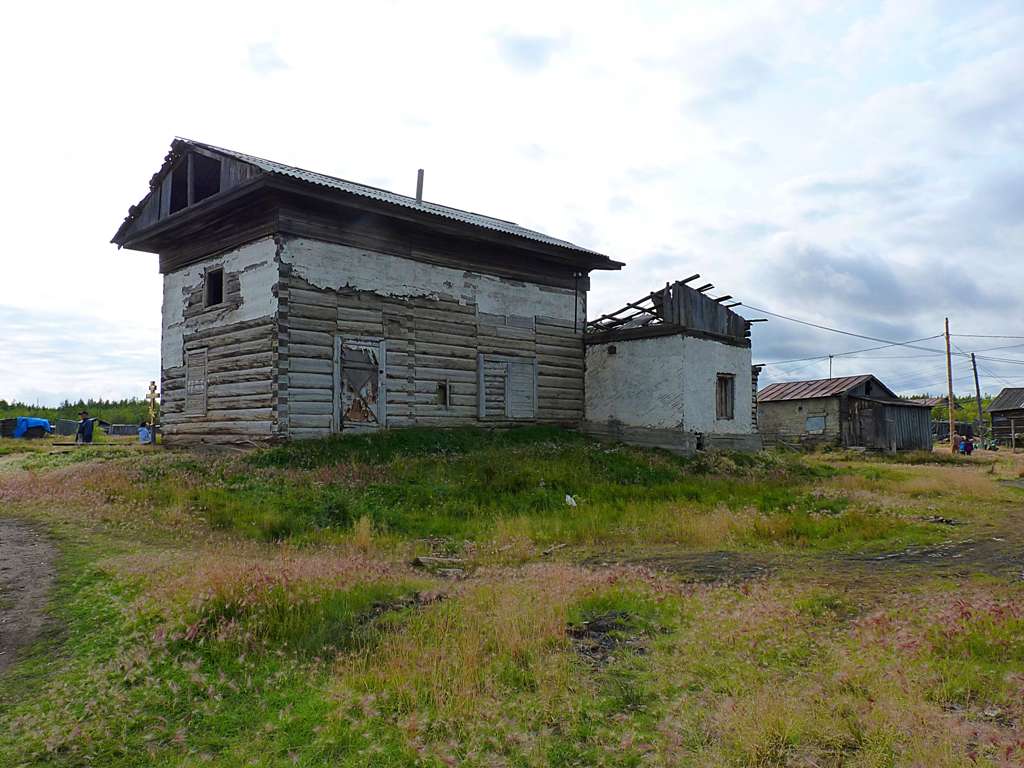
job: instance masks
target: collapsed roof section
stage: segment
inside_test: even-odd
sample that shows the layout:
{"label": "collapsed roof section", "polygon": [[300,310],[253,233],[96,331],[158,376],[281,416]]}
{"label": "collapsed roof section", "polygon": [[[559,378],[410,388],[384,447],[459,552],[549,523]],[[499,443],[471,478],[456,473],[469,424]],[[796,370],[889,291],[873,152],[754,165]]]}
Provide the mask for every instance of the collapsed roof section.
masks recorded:
{"label": "collapsed roof section", "polygon": [[700,279],[700,275],[693,275],[683,280],[665,284],[664,288],[653,292],[636,301],[630,302],[617,311],[603,315],[587,323],[585,333],[587,343],[604,343],[612,341],[682,334],[709,338],[740,346],[750,346],[750,328],[752,323],[760,320],[748,320],[731,309],[741,304],[730,295],[712,298],[707,294],[714,286],[708,282],[695,288],[688,284]]}

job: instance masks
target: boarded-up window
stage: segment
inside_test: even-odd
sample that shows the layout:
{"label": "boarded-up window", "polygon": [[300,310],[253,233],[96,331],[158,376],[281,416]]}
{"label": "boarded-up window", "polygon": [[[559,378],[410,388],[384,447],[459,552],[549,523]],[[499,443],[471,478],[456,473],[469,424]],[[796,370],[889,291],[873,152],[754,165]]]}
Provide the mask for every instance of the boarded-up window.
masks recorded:
{"label": "boarded-up window", "polygon": [[480,418],[533,419],[536,415],[536,383],[537,379],[536,360],[532,358],[520,358],[480,355],[478,363],[479,411]]}
{"label": "boarded-up window", "polygon": [[186,415],[206,415],[207,411],[207,350],[203,349],[187,353],[186,362],[185,411]]}
{"label": "boarded-up window", "polygon": [[808,416],[805,420],[805,432],[812,434],[820,434],[824,433],[826,424],[826,419],[825,415],[818,415],[814,416]]}
{"label": "boarded-up window", "polygon": [[379,339],[352,339],[336,337],[335,352],[335,406],[334,428],[345,430],[373,430],[386,425],[385,365],[385,342]]}
{"label": "boarded-up window", "polygon": [[508,391],[508,417],[515,419],[531,419],[535,417],[536,411],[536,360],[509,360]]}
{"label": "boarded-up window", "polygon": [[723,419],[730,420],[734,418],[735,400],[735,376],[731,374],[718,374],[717,378],[716,393],[716,415],[718,419]]}

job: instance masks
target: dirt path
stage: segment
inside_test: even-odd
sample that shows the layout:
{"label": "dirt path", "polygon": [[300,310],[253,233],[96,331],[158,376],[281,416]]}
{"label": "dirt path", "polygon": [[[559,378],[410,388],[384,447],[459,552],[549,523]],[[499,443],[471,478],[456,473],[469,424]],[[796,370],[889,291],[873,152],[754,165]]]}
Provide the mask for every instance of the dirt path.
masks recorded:
{"label": "dirt path", "polygon": [[0,519],[0,674],[13,662],[17,649],[33,641],[43,628],[45,620],[45,606],[55,580],[54,562],[57,548],[35,528],[25,523],[10,519]]}

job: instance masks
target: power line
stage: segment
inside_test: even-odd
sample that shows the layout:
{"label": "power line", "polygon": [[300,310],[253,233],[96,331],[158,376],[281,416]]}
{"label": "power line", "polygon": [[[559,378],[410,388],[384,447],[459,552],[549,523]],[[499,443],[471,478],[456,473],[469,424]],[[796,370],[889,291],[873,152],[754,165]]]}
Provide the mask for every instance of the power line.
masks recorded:
{"label": "power line", "polygon": [[[761,365],[780,365],[788,363],[801,362],[813,360],[826,360],[830,357],[838,357],[855,355],[862,352],[874,351],[889,348],[896,346],[905,346],[919,342],[938,338],[943,334],[937,334],[932,336],[911,340],[904,342],[892,342],[877,346],[843,352],[789,360],[762,363]],[[898,359],[897,355],[891,359]]]}
{"label": "power line", "polygon": [[[919,350],[944,354],[944,350],[937,350],[929,348],[917,347],[912,346],[914,342],[900,342],[839,329],[777,313],[761,308],[746,304],[746,308],[761,313],[823,330],[866,340],[880,342],[887,346],[904,346]],[[937,336],[932,336],[922,340],[937,338]]]}
{"label": "power line", "polygon": [[950,334],[954,337],[973,338],[994,338],[1017,339],[1024,339],[1024,336],[1018,335],[1004,335],[982,334]]}

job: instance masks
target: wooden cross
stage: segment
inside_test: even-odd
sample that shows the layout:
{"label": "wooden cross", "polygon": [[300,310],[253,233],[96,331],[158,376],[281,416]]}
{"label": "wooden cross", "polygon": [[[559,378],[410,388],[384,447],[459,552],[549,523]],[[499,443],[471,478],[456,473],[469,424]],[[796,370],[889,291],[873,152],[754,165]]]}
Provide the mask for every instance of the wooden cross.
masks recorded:
{"label": "wooden cross", "polygon": [[159,393],[156,386],[155,381],[150,381],[149,390],[146,398],[149,402],[149,424],[151,427],[155,425],[156,417],[156,408],[159,397]]}

